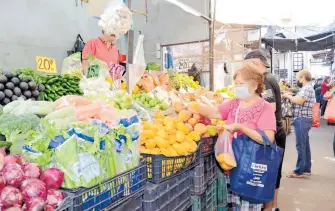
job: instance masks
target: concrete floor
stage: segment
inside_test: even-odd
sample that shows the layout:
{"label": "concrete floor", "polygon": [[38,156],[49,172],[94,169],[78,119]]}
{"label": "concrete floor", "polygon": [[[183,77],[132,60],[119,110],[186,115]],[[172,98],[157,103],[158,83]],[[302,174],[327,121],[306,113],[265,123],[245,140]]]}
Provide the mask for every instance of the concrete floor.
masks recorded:
{"label": "concrete floor", "polygon": [[286,152],[283,167],[283,176],[279,196],[279,206],[281,211],[335,211],[335,162],[333,150],[333,139],[335,131],[335,126],[328,126],[322,121],[322,128],[313,128],[310,133],[310,139],[312,158],[312,176],[300,179],[295,179],[287,178],[286,175],[290,173],[294,169],[297,157],[297,153],[295,147],[295,136],[293,131],[287,138]]}

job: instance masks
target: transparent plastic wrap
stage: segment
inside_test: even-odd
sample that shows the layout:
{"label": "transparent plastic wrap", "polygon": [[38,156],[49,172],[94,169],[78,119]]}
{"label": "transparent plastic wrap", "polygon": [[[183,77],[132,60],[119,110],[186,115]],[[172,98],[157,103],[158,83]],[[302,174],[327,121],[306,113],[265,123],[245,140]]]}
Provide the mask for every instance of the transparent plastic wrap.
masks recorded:
{"label": "transparent plastic wrap", "polygon": [[79,78],[80,78],[83,76],[83,72],[81,60],[81,54],[82,53],[78,52],[71,55],[63,60],[62,70],[62,74],[67,74],[75,76]]}
{"label": "transparent plastic wrap", "polygon": [[96,58],[95,56],[90,55],[87,57],[88,61],[88,68],[86,73],[86,77],[89,78],[101,78],[104,80],[111,77],[110,76],[109,71],[110,69],[107,63],[103,61]]}
{"label": "transparent plastic wrap", "polygon": [[137,111],[138,114],[141,120],[146,121],[153,122],[153,117],[152,112],[150,112],[145,108],[144,107],[141,103],[137,101],[133,101],[132,104],[132,108]]}
{"label": "transparent plastic wrap", "polygon": [[92,78],[88,78],[84,77],[80,82],[80,88],[84,91],[84,95],[90,95],[105,94],[107,95],[110,91],[110,83],[107,82],[104,77]]}
{"label": "transparent plastic wrap", "polygon": [[[139,117],[136,112],[132,110],[124,111],[119,113],[120,117],[118,126],[114,127],[115,130],[119,132],[118,137],[115,141],[116,159],[124,164],[127,170],[131,169],[135,167],[139,164],[140,157],[139,146],[139,137],[142,129],[141,128]],[[123,169],[117,169],[117,172],[122,172]],[[116,167],[119,168],[119,166]]]}
{"label": "transparent plastic wrap", "polygon": [[231,133],[226,130],[224,130],[219,136],[216,143],[214,147],[215,152],[215,156],[218,162],[222,169],[229,171],[230,170],[237,166],[237,165],[232,147]]}

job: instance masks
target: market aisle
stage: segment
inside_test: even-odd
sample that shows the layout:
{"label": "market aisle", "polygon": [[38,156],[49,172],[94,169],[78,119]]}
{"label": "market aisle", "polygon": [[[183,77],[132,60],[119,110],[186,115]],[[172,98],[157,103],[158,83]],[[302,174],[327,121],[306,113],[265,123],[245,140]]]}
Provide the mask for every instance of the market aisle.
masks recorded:
{"label": "market aisle", "polygon": [[335,205],[334,201],[335,195],[335,158],[333,161],[333,139],[335,130],[335,126],[327,126],[323,121],[321,129],[313,129],[310,133],[310,138],[312,154],[312,176],[302,179],[289,179],[285,176],[292,171],[295,165],[297,156],[295,145],[295,137],[294,133],[290,134],[287,139],[286,153],[284,162],[283,171],[284,172],[283,176],[279,201],[280,202],[279,206],[282,211],[335,211]]}

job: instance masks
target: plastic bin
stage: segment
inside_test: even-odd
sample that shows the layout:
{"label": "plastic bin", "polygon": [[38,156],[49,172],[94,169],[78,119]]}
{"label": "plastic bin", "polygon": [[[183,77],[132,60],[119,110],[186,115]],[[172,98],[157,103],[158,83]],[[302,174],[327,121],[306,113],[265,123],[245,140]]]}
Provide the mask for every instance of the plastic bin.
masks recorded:
{"label": "plastic bin", "polygon": [[185,156],[165,157],[167,156],[161,155],[145,154],[141,154],[142,157],[146,160],[147,166],[147,177],[150,182],[157,183],[161,182],[170,178],[181,172],[189,170],[197,160],[198,157],[199,159],[200,151],[200,146],[202,145],[199,145],[196,151]]}
{"label": "plastic bin", "polygon": [[129,199],[120,205],[114,208],[109,208],[111,207],[106,208],[106,211],[142,211],[142,194],[138,194]]}
{"label": "plastic bin", "polygon": [[216,141],[218,137],[219,136],[215,136],[213,137],[201,138],[201,146],[200,157],[202,157],[214,152],[214,148]]}
{"label": "plastic bin", "polygon": [[218,169],[218,201],[219,204],[227,204],[228,191],[227,186],[227,177],[224,173],[223,170],[219,167],[217,167]]}
{"label": "plastic bin", "polygon": [[142,207],[143,211],[182,211],[187,209],[191,204],[191,197],[190,188],[191,184],[190,177],[190,171],[186,171],[170,179],[157,184],[148,182],[146,189],[143,196],[143,205]]}
{"label": "plastic bin", "polygon": [[96,211],[105,209],[105,208],[109,207],[109,209],[113,208],[119,205],[133,196],[145,189],[146,181],[146,167],[145,162],[141,162],[139,166],[133,169],[128,171],[90,188],[83,188],[72,190],[66,190],[66,191],[74,194],[73,207],[73,211],[85,211],[92,210]]}
{"label": "plastic bin", "polygon": [[73,201],[74,195],[70,193],[64,192],[65,196],[64,200],[59,207],[56,208],[55,211],[73,211]]}
{"label": "plastic bin", "polygon": [[191,171],[191,193],[195,195],[201,195],[206,190],[207,186],[217,179],[217,168],[216,159],[214,153],[211,153],[206,156],[199,158],[199,165],[195,166]]}
{"label": "plastic bin", "polygon": [[217,181],[214,181],[213,183],[209,185],[205,192],[202,195],[198,196],[192,196],[192,211],[216,211],[217,207]]}

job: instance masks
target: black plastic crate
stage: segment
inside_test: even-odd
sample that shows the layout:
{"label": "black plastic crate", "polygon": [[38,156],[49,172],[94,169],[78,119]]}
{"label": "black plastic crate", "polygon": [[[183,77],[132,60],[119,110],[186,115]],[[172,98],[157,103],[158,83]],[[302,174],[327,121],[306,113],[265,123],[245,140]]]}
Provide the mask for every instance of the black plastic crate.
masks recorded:
{"label": "black plastic crate", "polygon": [[207,187],[206,191],[202,195],[196,196],[192,196],[192,211],[216,211],[217,207],[217,181],[215,181]]}
{"label": "black plastic crate", "polygon": [[65,190],[73,194],[74,194],[73,207],[74,211],[93,211],[103,210],[109,207],[111,208],[119,205],[145,189],[146,181],[146,166],[144,161],[142,161],[139,166],[110,179],[103,182],[90,188],[81,188],[73,190]]}
{"label": "black plastic crate", "polygon": [[228,176],[226,175],[225,174],[223,170],[218,166],[217,168],[218,174],[218,203],[221,204],[227,204],[228,198],[228,190],[227,186]]}
{"label": "black plastic crate", "polygon": [[211,137],[201,138],[200,143],[201,146],[200,157],[202,157],[214,152],[214,147],[217,140],[218,136],[213,136],[215,137]]}
{"label": "black plastic crate", "polygon": [[143,193],[135,195],[134,196],[118,206],[113,208],[114,207],[110,207],[106,208],[106,211],[142,211],[142,201]]}
{"label": "black plastic crate", "polygon": [[142,207],[143,211],[182,211],[187,209],[191,204],[191,197],[190,188],[191,184],[190,177],[190,171],[188,170],[170,179],[157,184],[148,182],[146,189],[143,196],[143,205]]}
{"label": "black plastic crate", "polygon": [[191,171],[191,193],[195,195],[199,195],[203,193],[206,190],[207,186],[217,179],[218,175],[217,170],[218,172],[216,160],[214,153],[212,153],[200,158],[199,159],[198,165],[194,167]]}
{"label": "black plastic crate", "polygon": [[59,206],[54,210],[57,211],[72,211],[73,209],[73,201],[74,195],[70,193],[64,192],[65,196],[64,200],[63,201],[60,206]]}
{"label": "black plastic crate", "polygon": [[144,154],[140,154],[145,160],[147,164],[147,177],[150,182],[157,183],[164,181],[173,177],[177,174],[190,169],[200,156],[200,149],[201,145],[198,145],[198,146],[196,151],[185,156],[179,156],[167,157],[163,155]]}

